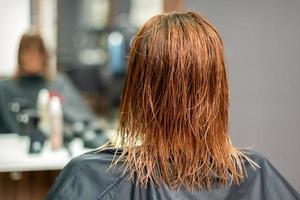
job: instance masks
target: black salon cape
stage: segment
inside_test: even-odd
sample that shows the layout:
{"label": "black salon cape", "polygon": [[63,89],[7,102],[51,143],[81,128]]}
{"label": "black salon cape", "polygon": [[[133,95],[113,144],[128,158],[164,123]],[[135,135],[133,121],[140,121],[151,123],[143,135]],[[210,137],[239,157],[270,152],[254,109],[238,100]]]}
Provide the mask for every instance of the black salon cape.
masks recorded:
{"label": "black salon cape", "polygon": [[187,192],[182,188],[178,190],[170,190],[167,186],[163,185],[159,188],[149,183],[146,188],[139,187],[135,183],[128,181],[126,175],[122,176],[122,167],[117,167],[113,169],[107,170],[113,158],[115,149],[108,149],[101,152],[90,152],[73,159],[61,172],[45,199],[50,200],[58,199],[67,200],[78,200],[76,199],[89,200],[139,200],[147,199],[151,200],[170,199],[182,200],[199,199],[204,200],[208,199],[215,200],[233,200],[237,199],[242,200],[293,200],[300,199],[299,194],[292,187],[279,173],[270,163],[267,159],[260,154],[248,151],[249,157],[261,167],[255,170],[245,161],[245,165],[247,172],[247,178],[239,185],[232,184],[226,188],[217,188],[210,191],[202,190],[200,193],[199,191]]}

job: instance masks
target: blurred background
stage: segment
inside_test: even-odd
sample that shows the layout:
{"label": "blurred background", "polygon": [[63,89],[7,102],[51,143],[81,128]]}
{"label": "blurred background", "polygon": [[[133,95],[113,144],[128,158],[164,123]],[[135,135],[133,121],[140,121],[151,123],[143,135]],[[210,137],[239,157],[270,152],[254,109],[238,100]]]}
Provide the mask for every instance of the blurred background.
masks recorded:
{"label": "blurred background", "polygon": [[[294,0],[281,1],[277,0],[230,0],[226,1],[218,0],[203,1],[195,0],[9,0],[0,0],[1,25],[0,51],[0,199],[43,199],[59,172],[72,157],[98,147],[112,139],[118,123],[118,108],[126,70],[127,56],[132,38],[143,23],[152,16],[164,12],[189,10],[201,12],[219,29],[224,42],[231,91],[230,122],[232,141],[238,147],[250,147],[264,154],[290,183],[299,191],[300,187],[300,144],[300,13],[300,1]],[[35,71],[25,70],[29,66],[38,66],[37,62],[44,66]],[[48,70],[49,74],[44,73],[44,69]],[[43,46],[47,49],[44,53]]]}

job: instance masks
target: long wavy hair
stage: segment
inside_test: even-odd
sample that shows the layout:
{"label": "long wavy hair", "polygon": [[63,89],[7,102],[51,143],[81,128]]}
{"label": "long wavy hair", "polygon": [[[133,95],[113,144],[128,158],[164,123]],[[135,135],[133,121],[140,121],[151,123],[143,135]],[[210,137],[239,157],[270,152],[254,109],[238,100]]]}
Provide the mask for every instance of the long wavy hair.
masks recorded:
{"label": "long wavy hair", "polygon": [[222,41],[216,28],[205,18],[195,12],[173,13],[157,15],[148,20],[132,41],[128,62],[128,70],[120,108],[118,135],[123,152],[120,158],[124,161],[125,169],[136,182],[144,186],[150,181],[159,186],[163,183],[170,188],[177,188],[182,186],[188,190],[196,188],[200,190],[204,187],[210,189],[213,183],[225,186],[232,182],[239,183],[244,177],[245,173],[242,159],[246,158],[251,162],[243,152],[232,145],[229,136],[228,118],[229,112],[229,89],[225,66]]}

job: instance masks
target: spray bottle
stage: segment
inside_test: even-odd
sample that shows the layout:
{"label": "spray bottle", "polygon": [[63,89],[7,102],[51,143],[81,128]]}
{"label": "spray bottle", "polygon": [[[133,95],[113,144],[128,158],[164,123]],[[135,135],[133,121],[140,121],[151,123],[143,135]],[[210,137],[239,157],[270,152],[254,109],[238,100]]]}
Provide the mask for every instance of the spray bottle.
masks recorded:
{"label": "spray bottle", "polygon": [[62,147],[63,143],[63,115],[61,102],[59,98],[55,96],[50,99],[49,106],[50,127],[50,131],[51,135],[50,134],[51,145],[53,150],[56,150]]}

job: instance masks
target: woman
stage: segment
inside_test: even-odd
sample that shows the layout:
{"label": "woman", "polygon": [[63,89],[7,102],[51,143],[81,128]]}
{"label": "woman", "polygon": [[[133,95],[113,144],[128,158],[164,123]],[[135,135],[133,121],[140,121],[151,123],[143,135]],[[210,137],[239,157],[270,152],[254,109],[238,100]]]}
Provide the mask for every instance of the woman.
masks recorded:
{"label": "woman", "polygon": [[117,149],[112,147],[103,148],[98,151],[91,152],[73,159],[64,169],[48,194],[47,199],[202,199],[299,199],[299,195],[272,166],[267,159],[255,152],[237,149],[230,142],[228,127],[228,121],[229,91],[223,53],[223,45],[220,37],[215,27],[204,18],[195,12],[165,14],[156,16],[147,21],[133,40],[128,62],[128,70],[120,110],[120,121],[118,135],[121,147]]}
{"label": "woman", "polygon": [[90,121],[94,119],[93,115],[83,101],[80,95],[68,78],[62,74],[57,74],[55,77],[49,65],[49,56],[42,38],[36,29],[32,29],[23,34],[20,41],[17,60],[18,66],[14,77],[10,79],[0,81],[0,133],[23,133],[16,119],[17,112],[13,106],[15,103],[20,104],[20,109],[25,108],[36,109],[36,103],[38,95],[41,89],[47,89],[54,94],[60,96],[63,100],[64,106],[63,104],[64,117],[66,121],[71,123],[79,121]]}

